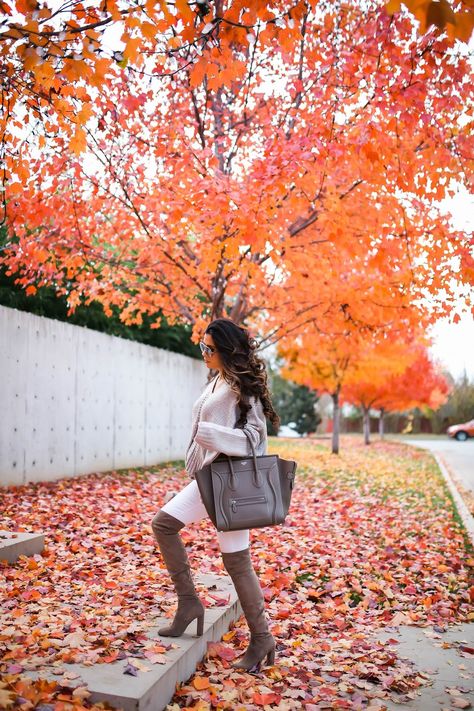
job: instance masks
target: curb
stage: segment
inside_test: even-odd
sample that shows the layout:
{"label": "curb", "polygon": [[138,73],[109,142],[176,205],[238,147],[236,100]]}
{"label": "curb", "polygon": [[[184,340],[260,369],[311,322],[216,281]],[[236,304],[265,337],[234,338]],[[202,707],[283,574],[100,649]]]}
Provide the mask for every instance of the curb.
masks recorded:
{"label": "curb", "polygon": [[469,511],[464,500],[458,490],[447,467],[439,455],[432,452],[431,453],[437,463],[447,485],[453,497],[457,509],[472,545],[474,546],[474,518]]}

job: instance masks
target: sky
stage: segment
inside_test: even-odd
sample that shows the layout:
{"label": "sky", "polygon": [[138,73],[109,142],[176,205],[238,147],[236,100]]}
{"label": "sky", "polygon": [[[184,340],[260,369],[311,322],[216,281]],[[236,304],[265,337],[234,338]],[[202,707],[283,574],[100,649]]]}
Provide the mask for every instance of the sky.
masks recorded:
{"label": "sky", "polygon": [[[442,319],[438,321],[429,333],[433,340],[433,344],[430,350],[432,357],[440,362],[457,379],[465,370],[470,379],[474,381],[474,315],[466,312],[461,317],[460,321],[456,324],[450,323],[448,319]],[[452,215],[452,224],[455,229],[462,229],[468,232],[474,232],[474,195],[459,187],[454,197],[442,203]],[[474,304],[474,285],[471,285],[471,300]]]}
{"label": "sky", "polygon": [[447,319],[438,320],[430,334],[433,339],[433,344],[430,350],[432,357],[449,370],[452,376],[457,379],[465,370],[471,381],[474,381],[474,318],[470,315],[464,315],[457,324],[450,324]]}

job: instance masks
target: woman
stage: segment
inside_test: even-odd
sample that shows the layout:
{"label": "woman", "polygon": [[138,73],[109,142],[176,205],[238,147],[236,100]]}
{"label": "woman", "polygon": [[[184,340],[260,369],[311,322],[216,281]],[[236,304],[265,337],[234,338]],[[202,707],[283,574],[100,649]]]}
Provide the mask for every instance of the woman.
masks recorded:
{"label": "woman", "polygon": [[[178,608],[171,626],[158,630],[162,636],[180,636],[193,619],[197,619],[197,635],[203,633],[204,607],[195,590],[186,551],[178,532],[186,524],[198,521],[208,515],[201,499],[194,473],[222,453],[232,456],[251,456],[250,445],[242,427],[250,433],[257,455],[266,454],[267,446],[266,416],[278,428],[279,418],[272,405],[267,386],[267,375],[264,362],[255,353],[256,343],[246,330],[229,319],[220,318],[211,322],[207,327],[200,345],[207,368],[219,371],[194,404],[192,412],[192,436],[187,450],[185,468],[193,480],[164,505],[152,521],[152,528],[178,597]],[[275,641],[270,631],[265,614],[264,597],[250,558],[249,543],[249,530],[216,532],[225,568],[231,577],[235,587],[251,633],[249,645],[243,657],[231,666],[237,669],[250,669],[267,658],[267,663],[274,664]]]}

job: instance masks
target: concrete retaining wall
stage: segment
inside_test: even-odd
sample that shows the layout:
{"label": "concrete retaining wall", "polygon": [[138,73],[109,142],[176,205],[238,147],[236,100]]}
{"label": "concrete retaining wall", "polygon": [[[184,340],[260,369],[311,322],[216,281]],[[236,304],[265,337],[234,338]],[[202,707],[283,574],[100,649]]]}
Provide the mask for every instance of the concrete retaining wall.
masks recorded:
{"label": "concrete retaining wall", "polygon": [[98,471],[150,465],[169,460],[183,458],[190,435],[192,405],[206,383],[207,369],[203,363],[192,358],[56,320],[0,306],[0,485],[18,485],[31,481],[53,480]]}

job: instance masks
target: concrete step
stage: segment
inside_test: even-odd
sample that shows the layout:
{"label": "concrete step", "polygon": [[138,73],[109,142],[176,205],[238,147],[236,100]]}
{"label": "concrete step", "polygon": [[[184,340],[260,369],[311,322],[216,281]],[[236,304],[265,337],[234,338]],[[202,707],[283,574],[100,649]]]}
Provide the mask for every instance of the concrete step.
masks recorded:
{"label": "concrete step", "polygon": [[[128,655],[126,659],[107,664],[98,664],[91,666],[76,664],[63,664],[62,672],[75,672],[80,677],[68,683],[72,687],[87,685],[91,695],[88,700],[95,703],[105,701],[115,708],[127,711],[162,711],[170,701],[175,692],[177,683],[184,682],[190,678],[195,671],[198,664],[206,655],[208,642],[220,640],[232,622],[240,617],[242,609],[232,582],[229,576],[195,574],[195,581],[208,589],[212,588],[212,594],[222,598],[229,598],[228,603],[224,606],[206,608],[204,620],[204,631],[202,637],[196,637],[196,619],[189,625],[187,631],[180,637],[160,637],[157,632],[160,627],[170,624],[171,618],[153,618],[153,625],[146,634],[150,639],[155,639],[166,644],[173,643],[177,647],[165,652],[169,661],[164,664],[153,664],[147,659],[140,658],[139,662],[149,668],[148,672],[138,671],[137,677],[123,673],[128,663],[133,664],[133,655]],[[23,672],[31,678],[45,678],[58,681],[58,667],[43,666],[38,670],[30,670]]]}
{"label": "concrete step", "polygon": [[0,560],[5,560],[10,563],[15,562],[20,555],[30,556],[43,551],[45,535],[36,533],[14,532],[4,530],[0,530]]}

